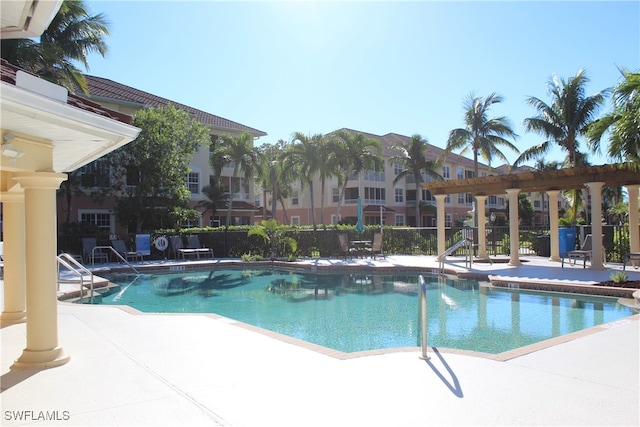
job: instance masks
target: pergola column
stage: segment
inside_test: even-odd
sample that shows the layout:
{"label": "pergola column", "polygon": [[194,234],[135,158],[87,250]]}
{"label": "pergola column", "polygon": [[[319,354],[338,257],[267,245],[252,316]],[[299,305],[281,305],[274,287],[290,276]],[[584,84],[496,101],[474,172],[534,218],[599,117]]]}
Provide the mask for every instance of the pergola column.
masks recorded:
{"label": "pergola column", "polygon": [[446,194],[435,194],[436,201],[437,213],[437,254],[440,255],[446,251],[446,240],[445,217],[445,206]]}
{"label": "pergola column", "polygon": [[15,174],[14,179],[19,182],[25,193],[26,291],[26,308],[28,313],[26,323],[26,347],[13,366],[17,368],[48,368],[58,366],[68,362],[69,357],[58,344],[57,293],[57,263],[56,259],[57,245],[56,222],[56,191],[62,182],[67,179],[67,175],[51,172],[27,172]]}
{"label": "pergola column", "polygon": [[5,226],[3,231],[4,265],[4,290],[3,294],[4,302],[3,312],[0,317],[2,324],[24,323],[26,319],[26,274],[25,251],[25,199],[23,191],[13,192],[0,193],[0,199],[3,204],[3,219]]}
{"label": "pergola column", "polygon": [[476,210],[477,214],[478,221],[477,225],[478,229],[478,258],[483,259],[487,259],[488,257],[486,251],[486,232],[485,209],[485,203],[487,196],[485,195],[481,195],[479,196],[475,196],[477,204]]}
{"label": "pergola column", "polygon": [[638,201],[640,185],[627,185],[629,206],[629,223],[630,245],[631,252],[640,252],[640,213],[638,210]]}
{"label": "pergola column", "polygon": [[560,261],[561,259],[559,255],[559,226],[558,203],[558,196],[561,192],[558,190],[549,190],[547,193],[549,201],[549,214],[550,236],[550,261]]}
{"label": "pergola column", "polygon": [[591,269],[600,270],[606,269],[603,264],[603,259],[602,218],[602,188],[604,184],[603,182],[588,182],[584,185],[588,187],[591,198],[591,220],[592,240],[593,244],[592,246]]}
{"label": "pergola column", "polygon": [[520,188],[510,188],[506,190],[509,202],[509,222],[510,230],[509,228],[510,240],[510,260],[509,265],[516,266],[520,266],[521,264],[519,257],[519,228],[518,205],[518,196],[520,192]]}

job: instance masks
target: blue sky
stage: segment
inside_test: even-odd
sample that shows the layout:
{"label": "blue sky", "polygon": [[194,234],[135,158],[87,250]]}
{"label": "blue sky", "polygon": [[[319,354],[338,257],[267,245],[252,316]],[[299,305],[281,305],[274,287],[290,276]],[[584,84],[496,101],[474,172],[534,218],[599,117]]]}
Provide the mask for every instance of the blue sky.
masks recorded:
{"label": "blue sky", "polygon": [[[293,132],[326,133],[344,127],[381,135],[392,132],[410,136],[418,132],[432,144],[444,148],[450,130],[463,126],[463,100],[471,92],[483,97],[497,91],[505,100],[491,110],[493,116],[506,115],[520,136],[514,143],[523,150],[543,141],[541,136],[523,131],[522,120],[536,113],[524,100],[533,95],[549,103],[545,85],[554,73],[565,80],[584,68],[591,81],[586,88],[588,95],[616,84],[620,77],[618,67],[640,70],[640,1],[562,2],[479,1],[469,2],[352,2],[298,1],[294,2],[140,1],[86,1],[91,13],[104,13],[110,22],[109,57],[89,56],[90,74],[113,80],[267,132],[258,142],[288,140]],[[545,160],[562,160],[563,154],[555,149]],[[590,158],[593,164],[607,163],[605,156]],[[505,150],[510,162],[518,156]]]}

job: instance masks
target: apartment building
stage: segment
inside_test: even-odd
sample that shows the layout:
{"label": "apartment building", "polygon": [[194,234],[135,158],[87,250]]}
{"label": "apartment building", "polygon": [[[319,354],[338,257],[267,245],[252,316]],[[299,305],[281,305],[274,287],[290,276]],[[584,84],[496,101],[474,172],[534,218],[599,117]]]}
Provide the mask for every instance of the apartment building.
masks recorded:
{"label": "apartment building", "polygon": [[[170,104],[179,109],[186,111],[193,118],[208,127],[212,140],[217,140],[219,136],[228,136],[235,137],[245,132],[249,133],[256,139],[267,135],[263,131],[154,95],[108,79],[86,75],[90,95],[86,97],[106,108],[130,115],[134,115],[140,109],[151,107],[161,107]],[[70,222],[91,223],[111,233],[131,231],[118,222],[113,210],[114,202],[107,200],[102,204],[98,204],[88,196],[74,195],[70,212],[67,212],[67,205],[61,196],[58,200],[58,214],[59,222],[65,221],[68,215]],[[239,177],[233,178],[233,164],[224,167],[221,177],[223,187],[232,197],[232,211],[231,220],[232,224],[252,224],[257,210],[253,202],[253,184]],[[209,163],[210,151],[209,147],[200,147],[189,162],[191,171],[185,179],[191,194],[191,203],[192,207],[205,198],[202,192],[203,187],[210,184],[213,174]],[[104,162],[98,160],[82,168],[81,173],[94,177],[99,174],[100,179],[83,182],[85,193],[99,186],[106,185],[109,175],[106,169],[104,173],[94,174],[105,168]],[[221,225],[226,224],[226,209],[220,209],[215,216],[207,215],[202,217],[199,224],[189,224],[194,226]]]}
{"label": "apartment building", "polygon": [[[339,222],[355,223],[357,214],[357,201],[360,196],[363,207],[363,219],[366,225],[381,224],[395,226],[411,226],[436,227],[436,201],[429,191],[418,187],[412,175],[393,184],[394,179],[402,171],[402,166],[393,162],[392,158],[399,153],[394,147],[407,144],[411,137],[392,133],[381,136],[365,132],[348,129],[341,129],[348,132],[361,133],[365,136],[379,141],[383,148],[384,170],[370,170],[349,178],[344,201],[338,214],[338,206],[340,191],[336,178],[327,179],[324,190],[325,200],[321,200],[323,192],[319,178],[314,183],[314,205],[317,223],[334,224]],[[309,190],[298,183],[294,183],[293,195],[285,203],[286,212],[281,209],[276,211],[276,220],[293,225],[308,225],[313,223]],[[447,227],[460,225],[473,208],[473,196],[468,193],[449,194],[445,200],[445,223]],[[471,159],[455,154],[449,154],[443,162],[442,170],[438,171],[445,180],[474,178],[474,165]],[[487,196],[486,203],[486,210],[488,217],[500,224],[506,216],[506,193]],[[533,193],[528,195],[534,207],[536,214],[534,225],[548,224],[548,198]],[[492,168],[484,164],[478,164],[479,177],[484,177],[490,174],[504,174],[509,173],[508,165]],[[427,158],[436,160],[442,153],[443,149],[428,144]],[[420,217],[416,221],[416,207],[418,191],[422,191]],[[256,205],[263,205],[261,191],[256,191]]]}

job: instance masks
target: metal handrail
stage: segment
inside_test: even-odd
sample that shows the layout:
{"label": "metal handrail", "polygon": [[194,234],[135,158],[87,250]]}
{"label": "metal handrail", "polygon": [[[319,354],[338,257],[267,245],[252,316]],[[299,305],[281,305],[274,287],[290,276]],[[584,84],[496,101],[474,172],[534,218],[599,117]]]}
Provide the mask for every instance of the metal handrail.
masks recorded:
{"label": "metal handrail", "polygon": [[136,274],[140,275],[141,273],[132,265],[117,251],[111,246],[95,246],[92,250],[91,258],[92,264],[92,268],[94,268],[95,254],[96,249],[108,249],[115,254],[118,258],[132,269]]}
{"label": "metal handrail", "polygon": [[430,358],[427,353],[427,311],[426,288],[426,284],[423,276],[421,275],[419,276],[420,286],[420,297],[419,312],[421,340],[421,354],[420,358],[424,360],[429,360]]}
{"label": "metal handrail", "polygon": [[[79,276],[80,280],[80,303],[84,302],[83,301],[84,289],[84,277],[82,273],[72,266],[74,266],[83,271],[87,273],[90,277],[90,303],[93,303],[93,297],[94,277],[93,273],[81,264],[68,253],[62,253],[56,257],[58,264],[58,281],[60,273],[59,266],[61,265],[63,266],[73,273]],[[72,263],[66,262],[68,261]]]}

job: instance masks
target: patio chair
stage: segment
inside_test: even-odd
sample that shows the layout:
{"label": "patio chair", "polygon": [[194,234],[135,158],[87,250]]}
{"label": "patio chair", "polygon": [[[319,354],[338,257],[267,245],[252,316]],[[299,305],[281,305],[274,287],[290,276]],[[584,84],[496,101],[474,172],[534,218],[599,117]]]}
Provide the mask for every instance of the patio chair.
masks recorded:
{"label": "patio chair", "polygon": [[97,238],[82,238],[83,254],[83,258],[86,263],[90,263],[101,262],[108,263],[108,254],[101,249],[94,250],[97,245]]}
{"label": "patio chair", "polygon": [[141,253],[136,251],[130,251],[127,247],[124,241],[120,239],[111,240],[111,246],[124,258],[128,261],[133,260],[138,261],[142,261],[143,257]]}
{"label": "patio chair", "polygon": [[338,238],[340,253],[345,259],[350,256],[353,256],[356,250],[354,248],[350,248],[348,236],[346,233],[338,233]]}
{"label": "patio chair", "polygon": [[372,244],[370,248],[366,248],[365,250],[369,252],[374,259],[379,255],[385,258],[385,256],[383,250],[383,234],[381,233],[375,233],[374,235]]}
{"label": "patio chair", "polygon": [[194,250],[198,258],[200,258],[200,255],[207,255],[211,258],[215,257],[214,256],[213,249],[202,246],[197,235],[191,235],[187,237],[187,245],[189,250]]}
{"label": "patio chair", "polygon": [[[568,259],[569,264],[572,265],[576,263],[576,260],[581,259],[583,260],[583,268],[586,268],[586,263],[588,259],[591,263],[591,258],[593,253],[592,234],[587,234],[579,250],[568,251],[566,255]],[[606,254],[603,249],[603,262],[606,261]],[[562,259],[562,267],[564,267],[565,256]]]}

